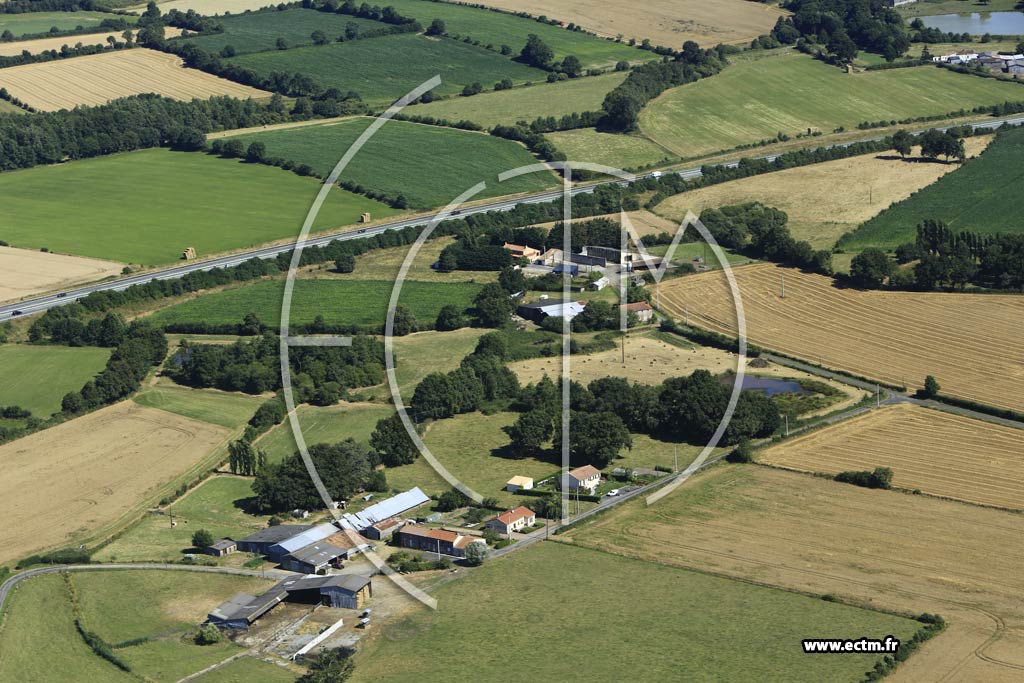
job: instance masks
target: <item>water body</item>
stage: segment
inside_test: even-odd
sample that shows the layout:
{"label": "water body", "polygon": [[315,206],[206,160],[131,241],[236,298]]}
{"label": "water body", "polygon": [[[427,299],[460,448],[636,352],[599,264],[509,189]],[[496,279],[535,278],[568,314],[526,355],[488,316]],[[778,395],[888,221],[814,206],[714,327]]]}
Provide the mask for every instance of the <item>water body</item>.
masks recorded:
{"label": "water body", "polygon": [[[745,375],[742,384],[742,389],[762,392],[768,396],[772,396],[785,393],[793,393],[804,394],[811,393],[806,390],[796,381]],[[723,382],[731,387],[733,383],[733,378],[728,378]]]}
{"label": "water body", "polygon": [[1024,13],[1018,12],[992,12],[990,13],[953,14],[920,17],[926,27],[939,29],[944,32],[961,33],[968,33],[974,35],[983,35],[987,33],[995,35],[1024,35]]}

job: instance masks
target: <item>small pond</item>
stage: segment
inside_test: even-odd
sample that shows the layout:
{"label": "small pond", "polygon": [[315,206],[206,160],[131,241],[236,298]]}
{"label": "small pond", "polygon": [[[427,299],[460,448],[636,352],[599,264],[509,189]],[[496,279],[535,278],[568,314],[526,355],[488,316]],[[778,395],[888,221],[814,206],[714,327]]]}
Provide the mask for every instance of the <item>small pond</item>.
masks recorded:
{"label": "small pond", "polygon": [[991,12],[988,13],[952,14],[920,17],[925,26],[938,29],[944,32],[961,33],[968,33],[972,35],[983,35],[987,33],[994,35],[1024,35],[1024,12]]}
{"label": "small pond", "polygon": [[[785,393],[793,393],[806,394],[811,393],[806,390],[796,381],[745,375],[742,384],[742,389],[762,392],[768,396],[772,396]],[[735,379],[730,377],[723,380],[724,383],[731,387]]]}

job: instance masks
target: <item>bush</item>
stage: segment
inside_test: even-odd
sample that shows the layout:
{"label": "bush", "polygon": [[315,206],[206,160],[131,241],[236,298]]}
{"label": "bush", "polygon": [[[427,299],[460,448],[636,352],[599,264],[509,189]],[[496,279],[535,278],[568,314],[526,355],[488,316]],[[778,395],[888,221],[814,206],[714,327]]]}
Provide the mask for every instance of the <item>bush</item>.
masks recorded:
{"label": "bush", "polygon": [[753,462],[754,458],[752,445],[749,439],[743,438],[735,449],[726,456],[726,460],[731,463],[748,463]]}
{"label": "bush", "polygon": [[878,489],[890,489],[893,476],[893,469],[885,467],[879,467],[871,471],[846,471],[835,475],[834,480],[838,482],[848,483],[867,488]]}
{"label": "bush", "polygon": [[194,639],[195,644],[202,646],[214,644],[219,642],[224,638],[218,627],[213,624],[205,624],[201,626]]}
{"label": "bush", "polygon": [[194,548],[203,549],[213,544],[215,540],[212,533],[205,529],[200,529],[193,533],[191,541]]}

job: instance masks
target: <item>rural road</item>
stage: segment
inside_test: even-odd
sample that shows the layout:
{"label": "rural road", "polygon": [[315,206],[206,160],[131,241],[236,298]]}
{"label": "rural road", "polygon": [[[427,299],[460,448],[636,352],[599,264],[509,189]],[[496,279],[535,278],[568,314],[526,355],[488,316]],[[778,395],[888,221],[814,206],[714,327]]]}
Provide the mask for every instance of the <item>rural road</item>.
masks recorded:
{"label": "rural road", "polygon": [[[271,259],[294,248],[294,242],[281,245],[258,248],[239,253],[152,271],[68,290],[63,297],[54,293],[0,306],[0,321],[12,318],[16,310],[21,315],[30,315],[73,302],[77,299],[98,291],[122,291],[133,285],[146,283],[152,280],[164,280],[180,278],[188,273],[238,265],[253,258]],[[347,232],[322,234],[306,240],[306,246],[323,246],[335,240],[347,240],[370,236],[384,232],[427,223],[434,216],[422,216],[385,223],[361,230],[351,230]],[[492,211],[507,211],[519,205],[553,201],[562,197],[562,189],[527,196],[494,201],[463,209],[459,215],[464,216]],[[1005,124],[1024,125],[1024,115],[1002,117],[970,124],[975,129],[993,129]],[[620,180],[607,180],[592,184],[574,187],[571,192],[573,196],[593,193],[596,187],[612,183],[626,184]],[[686,180],[702,176],[701,166],[672,171]],[[880,136],[864,140],[822,146],[816,149],[828,149],[884,139]],[[754,157],[773,162],[779,154]],[[737,167],[739,161],[720,164],[727,168]],[[639,177],[648,178],[657,173],[653,171]],[[913,133],[918,134],[929,129],[922,129]],[[953,126],[937,128],[943,130]]]}

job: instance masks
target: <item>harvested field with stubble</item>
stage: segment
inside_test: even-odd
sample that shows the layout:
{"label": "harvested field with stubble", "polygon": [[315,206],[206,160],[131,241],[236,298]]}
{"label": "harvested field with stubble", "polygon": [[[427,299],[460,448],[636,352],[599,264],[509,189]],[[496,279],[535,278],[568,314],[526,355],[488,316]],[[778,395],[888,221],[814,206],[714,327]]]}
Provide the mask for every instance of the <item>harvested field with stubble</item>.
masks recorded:
{"label": "harvested field with stubble", "polygon": [[1024,668],[1024,613],[1020,608],[1024,579],[1024,545],[1019,514],[891,491],[869,490],[803,474],[756,466],[728,465],[701,472],[680,489],[648,508],[639,499],[558,538],[622,555],[818,594],[831,594],[876,608],[941,614],[949,623],[946,632],[926,644],[886,680],[901,683],[964,682],[1017,683]]}
{"label": "harvested field with stubble", "polygon": [[833,474],[843,471],[891,467],[894,471],[893,486],[970,502],[1019,510],[1024,508],[1024,431],[912,405],[903,404],[872,411],[856,418],[780,443],[758,454],[759,462],[797,470]]}
{"label": "harvested field with stubble", "polygon": [[[960,165],[933,162],[913,157],[903,160],[893,153],[865,155],[770,173],[711,186],[673,196],[658,205],[657,212],[680,222],[689,210],[699,215],[701,210],[756,201],[785,211],[789,217],[788,227],[794,238],[809,241],[815,249],[830,248],[841,237],[896,203],[902,201],[949,173],[960,169]],[[981,154],[992,140],[992,135],[965,139],[967,153],[971,157]]]}
{"label": "harvested field with stubble", "polygon": [[640,41],[647,37],[655,44],[679,49],[683,42],[691,39],[705,48],[722,43],[745,43],[762,34],[769,33],[779,17],[787,14],[775,5],[737,0],[716,0],[712,3],[701,0],[646,0],[642,3],[619,0],[596,3],[591,0],[484,0],[483,4],[512,11],[527,12],[536,16],[544,15],[566,22],[573,22],[598,35],[614,37],[619,34]]}
{"label": "harvested field with stubble", "polygon": [[[108,38],[112,37],[119,42],[124,42],[123,31],[106,32],[43,38],[22,41],[0,42],[0,56],[12,56],[21,55],[24,50],[32,54],[50,50],[60,50],[63,46],[74,47],[80,44],[84,46],[107,45]],[[167,26],[164,30],[166,38],[172,38],[180,35],[181,29]]]}
{"label": "harvested field with stubble", "polygon": [[5,87],[14,96],[36,109],[51,111],[83,105],[100,105],[117,98],[147,93],[153,93],[184,101],[226,95],[244,99],[269,97],[270,93],[224,79],[193,69],[187,69],[177,56],[143,48],[135,48],[119,51],[0,69],[0,87]]}
{"label": "harvested field with stubble", "polygon": [[[1019,391],[1024,374],[1024,340],[1019,333],[1024,314],[1024,297],[975,294],[864,291],[836,288],[830,278],[764,263],[733,269],[743,300],[749,342],[759,346],[822,365],[895,385],[906,385],[910,390],[921,387],[927,374],[937,377],[944,394],[1009,410],[1024,410],[1024,392]],[[669,280],[660,286],[662,310],[681,321],[687,303],[691,324],[735,336],[735,310],[724,273],[711,272]],[[786,298],[780,298],[781,276],[785,275]]]}
{"label": "harvested field with stubble", "polygon": [[0,447],[0,466],[5,474],[0,482],[0,515],[5,521],[0,536],[0,564],[38,551],[79,541],[129,515],[145,500],[156,495],[160,486],[172,481],[197,465],[230,435],[224,428],[124,401]]}
{"label": "harvested field with stubble", "polygon": [[124,264],[117,262],[0,246],[0,301],[10,301],[50,291],[69,288],[79,284],[91,282],[120,274]]}

